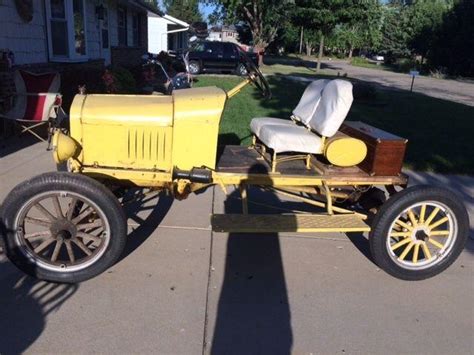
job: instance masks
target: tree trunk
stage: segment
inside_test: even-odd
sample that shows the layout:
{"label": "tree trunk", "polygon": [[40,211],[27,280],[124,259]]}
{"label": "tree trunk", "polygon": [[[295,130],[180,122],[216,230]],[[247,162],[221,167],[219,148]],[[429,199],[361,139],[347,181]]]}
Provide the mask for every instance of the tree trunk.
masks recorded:
{"label": "tree trunk", "polygon": [[319,49],[318,60],[317,65],[316,72],[319,72],[321,67],[321,63],[323,55],[324,45],[324,35],[321,35],[320,40]]}
{"label": "tree trunk", "polygon": [[259,67],[263,66],[264,62],[263,64],[263,55],[264,51],[263,49],[259,49],[257,55],[258,59],[258,63]]}
{"label": "tree trunk", "polygon": [[300,42],[299,50],[299,54],[302,54],[303,42],[304,28],[302,25],[301,29]]}
{"label": "tree trunk", "polygon": [[308,42],[306,42],[306,52],[307,56],[311,56],[312,48],[311,44],[308,40]]}
{"label": "tree trunk", "polygon": [[354,49],[352,43],[350,46],[348,57],[349,60],[351,60],[353,55],[353,51]]}

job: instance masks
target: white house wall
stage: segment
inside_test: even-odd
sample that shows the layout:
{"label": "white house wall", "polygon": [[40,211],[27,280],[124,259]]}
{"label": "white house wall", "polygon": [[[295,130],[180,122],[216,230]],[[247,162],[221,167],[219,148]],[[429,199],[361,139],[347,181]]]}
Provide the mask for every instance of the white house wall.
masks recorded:
{"label": "white house wall", "polygon": [[47,44],[44,14],[44,2],[36,0],[33,2],[34,10],[32,22],[27,23],[22,20],[18,14],[13,0],[0,0],[0,49],[9,49],[15,54],[15,64],[40,63],[48,62],[47,49]]}
{"label": "white house wall", "polygon": [[148,51],[152,53],[158,54],[162,51],[168,51],[168,37],[166,34],[168,30],[167,26],[169,22],[161,17],[148,17]]}
{"label": "white house wall", "polygon": [[[45,18],[44,0],[33,0],[33,18],[31,22],[27,23],[22,20],[16,11],[15,0],[0,0],[0,50],[5,49],[11,50],[14,54],[15,58],[15,64],[21,65],[26,64],[45,63],[49,61],[48,54],[48,49],[47,32]],[[104,58],[106,64],[110,64],[111,60],[110,47],[118,46],[117,5],[117,0],[85,0],[85,10],[87,37],[87,59],[91,60]],[[100,23],[97,18],[96,7],[99,3],[103,3],[108,8],[109,24],[109,49],[102,49],[102,43]],[[134,46],[133,39],[133,23],[132,14],[134,10],[127,8],[127,34],[128,46]],[[162,43],[158,43],[165,51],[167,48],[167,36],[155,36],[162,39]],[[158,25],[163,34],[167,31],[166,22],[165,20]],[[141,13],[142,18],[142,21],[146,21],[146,13]]]}

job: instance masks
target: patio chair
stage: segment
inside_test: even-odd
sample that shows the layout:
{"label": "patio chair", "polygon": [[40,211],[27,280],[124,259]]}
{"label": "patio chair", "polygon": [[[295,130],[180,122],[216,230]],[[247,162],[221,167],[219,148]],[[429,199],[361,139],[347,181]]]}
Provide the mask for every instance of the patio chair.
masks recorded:
{"label": "patio chair", "polygon": [[43,126],[48,125],[48,132],[53,125],[58,125],[66,115],[61,107],[62,101],[62,95],[58,93],[60,86],[60,75],[57,73],[48,73],[36,74],[21,70],[17,70],[14,74],[14,81],[16,90],[16,94],[11,96],[10,110],[3,114],[0,114],[0,117],[11,120],[21,127],[21,133],[29,133],[42,141],[47,141],[38,134],[35,130]]}

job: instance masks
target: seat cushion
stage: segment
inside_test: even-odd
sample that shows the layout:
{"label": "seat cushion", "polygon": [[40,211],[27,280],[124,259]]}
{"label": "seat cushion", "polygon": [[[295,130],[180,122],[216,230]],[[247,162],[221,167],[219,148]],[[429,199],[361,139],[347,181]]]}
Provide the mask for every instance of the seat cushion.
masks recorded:
{"label": "seat cushion", "polygon": [[312,82],[308,85],[303,94],[297,106],[293,111],[293,115],[295,119],[300,121],[307,126],[312,118],[321,100],[322,93],[325,87],[330,81],[329,79],[321,79]]}
{"label": "seat cushion", "polygon": [[317,107],[313,116],[309,122],[309,126],[315,131],[321,135],[327,137],[331,137],[336,134],[347,115],[353,102],[352,85],[348,80],[336,79],[329,82],[324,88],[321,99]]}
{"label": "seat cushion", "polygon": [[303,126],[297,126],[296,124],[288,125],[268,124],[261,127],[258,137],[260,141],[277,153],[290,152],[310,153],[315,154],[321,153],[322,143],[322,139],[317,135],[311,132]]}
{"label": "seat cushion", "polygon": [[269,117],[256,117],[258,118],[253,118],[250,124],[250,128],[253,133],[258,137],[259,137],[261,129],[264,126],[269,125],[292,126],[296,125],[293,121],[286,119],[275,118]]}

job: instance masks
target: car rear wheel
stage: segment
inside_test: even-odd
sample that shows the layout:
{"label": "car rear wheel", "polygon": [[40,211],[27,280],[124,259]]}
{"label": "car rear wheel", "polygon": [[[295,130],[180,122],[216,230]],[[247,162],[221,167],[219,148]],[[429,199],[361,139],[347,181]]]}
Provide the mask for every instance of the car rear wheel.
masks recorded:
{"label": "car rear wheel", "polygon": [[127,229],[125,215],[116,197],[103,185],[88,177],[70,173],[56,172],[40,175],[20,184],[12,190],[5,200],[1,212],[4,228],[3,236],[8,257],[19,269],[37,278],[53,282],[74,283],[89,279],[103,272],[117,261],[123,251],[126,241]]}
{"label": "car rear wheel", "polygon": [[432,277],[440,273],[451,265],[461,253],[467,240],[469,229],[469,221],[466,209],[458,197],[450,191],[442,188],[426,186],[414,186],[396,194],[381,206],[372,223],[372,230],[369,237],[369,243],[374,261],[386,272],[398,278],[406,280],[420,280]]}
{"label": "car rear wheel", "polygon": [[199,62],[195,61],[190,61],[189,64],[189,70],[190,74],[195,75],[199,74],[201,71],[201,66]]}

